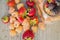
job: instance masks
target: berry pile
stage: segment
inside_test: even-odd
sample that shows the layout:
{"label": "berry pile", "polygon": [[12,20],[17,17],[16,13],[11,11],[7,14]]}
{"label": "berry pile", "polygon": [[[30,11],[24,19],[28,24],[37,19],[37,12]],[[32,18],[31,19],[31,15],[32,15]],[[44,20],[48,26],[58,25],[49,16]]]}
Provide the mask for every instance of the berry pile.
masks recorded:
{"label": "berry pile", "polygon": [[4,16],[2,19],[2,20],[4,23],[8,23],[9,22],[10,23],[9,27],[10,31],[10,35],[12,36],[16,36],[16,34],[21,33],[23,31],[24,31],[23,38],[25,40],[32,40],[34,37],[34,33],[36,33],[38,29],[38,22],[39,24],[38,17],[36,15],[36,8],[34,7],[35,3],[33,0],[26,0],[27,9],[24,4],[23,2],[22,4],[20,0],[9,0],[7,3],[9,11],[8,9],[8,11],[10,16]]}

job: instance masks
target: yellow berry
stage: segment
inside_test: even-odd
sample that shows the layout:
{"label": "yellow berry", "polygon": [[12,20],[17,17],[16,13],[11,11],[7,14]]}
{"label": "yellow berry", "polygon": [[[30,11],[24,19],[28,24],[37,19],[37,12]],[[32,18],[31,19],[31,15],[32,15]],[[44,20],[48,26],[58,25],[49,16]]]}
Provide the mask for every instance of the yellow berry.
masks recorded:
{"label": "yellow berry", "polygon": [[15,2],[17,5],[20,1],[21,0],[15,0]]}
{"label": "yellow berry", "polygon": [[13,16],[10,16],[10,23],[15,23],[13,22],[17,19]]}
{"label": "yellow berry", "polygon": [[16,28],[16,32],[21,33],[23,29],[23,26],[20,26]]}
{"label": "yellow berry", "polygon": [[9,7],[9,12],[10,14],[14,12],[15,10],[15,8],[13,7]]}
{"label": "yellow berry", "polygon": [[14,27],[17,28],[20,24],[17,20],[14,22]]}
{"label": "yellow berry", "polygon": [[13,37],[17,35],[15,34],[17,34],[15,30],[10,30],[10,36],[12,36]]}
{"label": "yellow berry", "polygon": [[17,9],[21,9],[19,8],[24,7],[24,4],[22,3],[18,4],[17,5]]}
{"label": "yellow berry", "polygon": [[18,12],[16,11],[10,14],[13,15],[11,16],[18,17]]}
{"label": "yellow berry", "polygon": [[32,26],[32,30],[35,34],[38,30],[38,27],[36,26]]}

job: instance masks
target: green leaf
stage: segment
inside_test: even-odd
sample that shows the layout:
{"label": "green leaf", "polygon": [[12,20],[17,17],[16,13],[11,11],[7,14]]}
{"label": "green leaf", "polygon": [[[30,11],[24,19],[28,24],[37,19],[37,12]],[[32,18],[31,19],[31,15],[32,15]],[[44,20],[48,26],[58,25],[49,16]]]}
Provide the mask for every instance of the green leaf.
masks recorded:
{"label": "green leaf", "polygon": [[27,38],[26,40],[31,40],[31,38]]}
{"label": "green leaf", "polygon": [[30,25],[33,25],[33,20],[30,20]]}
{"label": "green leaf", "polygon": [[36,20],[30,20],[30,25],[32,25],[32,26],[36,24]]}
{"label": "green leaf", "polygon": [[27,14],[27,10],[23,15],[23,17],[26,17],[28,13]]}
{"label": "green leaf", "polygon": [[6,20],[9,18],[6,16],[5,15],[3,19]]}

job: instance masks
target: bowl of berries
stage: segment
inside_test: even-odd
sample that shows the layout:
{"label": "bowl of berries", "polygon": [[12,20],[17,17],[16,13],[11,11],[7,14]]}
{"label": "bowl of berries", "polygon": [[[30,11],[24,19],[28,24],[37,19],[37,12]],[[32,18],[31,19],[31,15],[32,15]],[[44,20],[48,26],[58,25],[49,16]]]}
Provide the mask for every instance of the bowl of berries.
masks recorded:
{"label": "bowl of berries", "polygon": [[43,5],[44,12],[50,16],[55,16],[60,15],[60,0],[45,0],[44,4]]}

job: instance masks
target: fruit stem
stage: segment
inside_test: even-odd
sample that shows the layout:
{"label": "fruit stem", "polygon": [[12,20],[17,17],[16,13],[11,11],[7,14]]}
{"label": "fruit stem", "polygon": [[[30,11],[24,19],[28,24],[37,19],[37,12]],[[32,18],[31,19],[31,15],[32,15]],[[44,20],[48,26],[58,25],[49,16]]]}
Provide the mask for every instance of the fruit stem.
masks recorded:
{"label": "fruit stem", "polygon": [[30,36],[29,38],[25,39],[28,40],[32,40]]}

